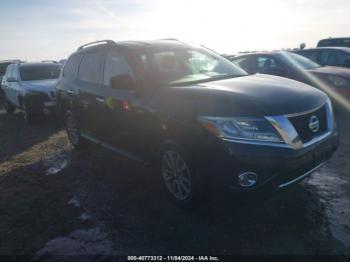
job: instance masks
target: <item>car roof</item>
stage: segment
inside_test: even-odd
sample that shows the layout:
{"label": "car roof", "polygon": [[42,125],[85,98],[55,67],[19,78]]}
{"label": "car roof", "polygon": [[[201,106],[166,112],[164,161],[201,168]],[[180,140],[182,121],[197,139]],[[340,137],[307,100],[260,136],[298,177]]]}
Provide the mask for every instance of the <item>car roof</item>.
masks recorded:
{"label": "car roof", "polygon": [[239,54],[234,57],[231,58],[233,59],[237,59],[245,56],[260,55],[277,55],[285,53],[292,53],[292,52],[280,50],[275,50],[277,51],[269,51],[253,52],[249,53]]}
{"label": "car roof", "polygon": [[345,40],[350,39],[350,37],[333,37],[335,38],[331,37],[329,38],[325,38],[318,41],[336,40]]}
{"label": "car roof", "polygon": [[301,50],[299,52],[310,50],[319,50],[326,49],[339,50],[344,51],[348,53],[350,53],[350,47],[318,47],[314,48],[310,48]]}
{"label": "car roof", "polygon": [[20,66],[23,67],[37,66],[46,65],[54,65],[59,66],[59,64],[58,63],[44,62],[30,62],[28,63],[19,63]]}
{"label": "car roof", "polygon": [[[120,41],[116,42],[109,40],[105,40],[103,45],[96,41],[97,45],[95,45],[87,46],[90,44],[89,43],[81,47],[77,50],[77,53],[82,52],[88,52],[92,50],[96,50],[104,47],[107,45],[116,47],[120,47],[128,49],[147,49],[152,50],[172,48],[183,48],[190,47],[192,46],[188,44],[183,42],[176,39],[161,39],[157,40],[153,40],[133,41]],[[90,43],[94,44],[94,42]]]}
{"label": "car roof", "polygon": [[0,64],[5,63],[18,63],[22,61],[20,60],[15,59],[13,60],[2,60],[1,59]]}

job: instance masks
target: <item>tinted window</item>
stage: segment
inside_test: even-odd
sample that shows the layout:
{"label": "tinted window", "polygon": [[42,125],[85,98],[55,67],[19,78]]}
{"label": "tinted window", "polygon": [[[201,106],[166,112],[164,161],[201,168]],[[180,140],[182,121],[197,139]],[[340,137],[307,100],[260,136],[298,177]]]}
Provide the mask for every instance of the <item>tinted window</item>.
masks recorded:
{"label": "tinted window", "polygon": [[308,51],[304,50],[306,51],[301,51],[299,54],[305,57],[306,57],[311,60],[315,62],[317,62],[317,51]]}
{"label": "tinted window", "polygon": [[61,67],[58,65],[52,65],[46,64],[48,65],[29,65],[21,66],[20,68],[20,72],[21,80],[24,81],[42,80],[51,79],[57,79],[59,76],[61,71]]}
{"label": "tinted window", "polygon": [[1,63],[0,66],[0,76],[5,75],[5,74],[7,68],[9,64],[10,66],[10,63]]}
{"label": "tinted window", "polygon": [[91,83],[98,83],[99,81],[100,72],[102,57],[102,53],[88,53],[84,55],[80,65],[79,70],[78,78],[83,81]]}
{"label": "tinted window", "polygon": [[350,55],[340,51],[329,50],[325,50],[321,52],[320,61],[321,64],[324,65],[339,66],[343,66],[346,60],[350,58]]}
{"label": "tinted window", "polygon": [[9,65],[7,68],[5,73],[7,78],[12,77],[10,76],[14,76],[13,75],[14,66],[13,65]]}
{"label": "tinted window", "polygon": [[346,38],[344,39],[328,39],[319,41],[318,45],[316,46],[321,47],[330,47],[334,46],[345,47],[350,47],[350,38]]}
{"label": "tinted window", "polygon": [[123,57],[119,54],[115,52],[108,52],[107,55],[104,70],[104,85],[109,86],[111,78],[112,78],[119,75],[130,75],[133,79],[133,74],[131,69],[130,67]]}
{"label": "tinted window", "polygon": [[269,72],[273,71],[278,68],[278,64],[276,60],[274,58],[265,56],[259,56],[257,59],[257,64],[259,72]]}
{"label": "tinted window", "polygon": [[77,54],[74,55],[73,54],[65,64],[63,72],[63,76],[69,78],[76,78],[77,73],[78,69],[82,56],[83,55]]}
{"label": "tinted window", "polygon": [[236,64],[250,74],[253,74],[258,72],[257,60],[255,56],[246,56],[248,57],[239,58],[233,61]]}

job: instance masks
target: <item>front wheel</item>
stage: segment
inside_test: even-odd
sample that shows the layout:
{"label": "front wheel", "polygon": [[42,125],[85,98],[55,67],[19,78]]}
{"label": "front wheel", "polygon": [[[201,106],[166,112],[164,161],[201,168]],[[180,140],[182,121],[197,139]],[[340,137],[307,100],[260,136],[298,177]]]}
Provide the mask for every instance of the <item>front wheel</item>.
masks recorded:
{"label": "front wheel", "polygon": [[25,103],[24,102],[22,108],[23,118],[26,124],[31,124],[35,121],[35,117],[34,113],[32,109],[29,105],[25,105],[27,104]]}
{"label": "front wheel", "polygon": [[76,117],[75,116],[71,111],[67,111],[64,116],[64,120],[67,134],[70,142],[74,147],[78,149],[82,149],[86,147],[88,143],[88,141],[81,136],[81,134]]}
{"label": "front wheel", "polygon": [[3,98],[4,102],[4,106],[7,114],[11,114],[14,113],[15,109],[14,105],[9,101],[5,95],[4,96]]}
{"label": "front wheel", "polygon": [[202,190],[201,181],[195,168],[191,162],[189,158],[180,147],[175,144],[171,143],[163,147],[160,154],[160,171],[163,183],[165,190],[172,201],[181,207],[186,208],[192,207],[198,204],[202,199]]}

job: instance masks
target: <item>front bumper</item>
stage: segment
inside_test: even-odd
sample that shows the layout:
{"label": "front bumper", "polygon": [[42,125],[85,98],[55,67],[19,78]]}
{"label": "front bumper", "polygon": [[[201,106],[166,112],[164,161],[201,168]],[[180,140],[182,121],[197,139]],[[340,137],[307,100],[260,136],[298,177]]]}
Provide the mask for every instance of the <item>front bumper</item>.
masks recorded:
{"label": "front bumper", "polygon": [[[201,172],[206,174],[210,184],[232,190],[247,191],[252,191],[263,188],[276,189],[281,189],[300,181],[314,172],[330,159],[338,147],[339,143],[338,133],[336,130],[324,138],[311,145],[298,149],[283,147],[273,147],[261,145],[245,144],[223,141],[209,151],[216,153],[205,156],[201,161],[203,169]],[[250,187],[243,187],[238,184],[238,175],[245,172],[253,172],[258,175],[258,179],[255,185]]]}
{"label": "front bumper", "polygon": [[32,111],[34,115],[48,115],[56,113],[57,109],[57,104],[56,100],[51,99],[47,94],[41,93],[33,93],[31,94],[26,96],[25,103],[26,101],[27,105]]}

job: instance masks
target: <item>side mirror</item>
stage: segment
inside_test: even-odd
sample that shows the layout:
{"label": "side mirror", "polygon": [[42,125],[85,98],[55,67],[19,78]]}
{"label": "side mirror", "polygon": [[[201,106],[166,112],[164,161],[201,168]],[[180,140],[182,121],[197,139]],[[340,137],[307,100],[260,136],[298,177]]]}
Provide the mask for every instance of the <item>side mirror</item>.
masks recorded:
{"label": "side mirror", "polygon": [[19,82],[17,81],[19,80],[14,77],[9,77],[8,79],[7,77],[7,82]]}
{"label": "side mirror", "polygon": [[123,74],[121,75],[117,75],[111,78],[110,81],[110,87],[114,89],[123,90],[134,90],[136,86],[136,84],[129,74]]}
{"label": "side mirror", "polygon": [[344,63],[344,67],[350,67],[350,58],[349,58],[345,60]]}

